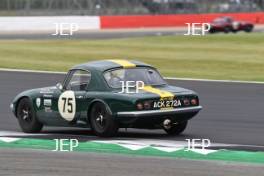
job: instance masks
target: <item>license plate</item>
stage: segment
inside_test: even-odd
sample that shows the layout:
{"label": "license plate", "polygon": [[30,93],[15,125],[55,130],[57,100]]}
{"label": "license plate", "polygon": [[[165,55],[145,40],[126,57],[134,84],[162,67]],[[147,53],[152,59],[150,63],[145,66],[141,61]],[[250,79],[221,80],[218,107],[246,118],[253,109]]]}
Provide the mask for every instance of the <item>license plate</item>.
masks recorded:
{"label": "license plate", "polygon": [[161,100],[159,101],[155,101],[153,105],[153,108],[170,108],[177,107],[181,106],[181,101],[179,100]]}

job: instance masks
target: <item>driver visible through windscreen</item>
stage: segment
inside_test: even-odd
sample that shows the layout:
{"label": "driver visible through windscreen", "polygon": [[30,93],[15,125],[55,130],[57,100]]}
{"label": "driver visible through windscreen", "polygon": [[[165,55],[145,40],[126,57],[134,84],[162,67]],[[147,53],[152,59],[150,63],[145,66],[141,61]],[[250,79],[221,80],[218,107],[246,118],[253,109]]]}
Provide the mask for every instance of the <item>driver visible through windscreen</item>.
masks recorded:
{"label": "driver visible through windscreen", "polygon": [[162,85],[166,84],[166,83],[157,71],[153,69],[149,68],[131,68],[129,69],[121,69],[111,70],[104,73],[104,76],[109,86],[113,88],[122,88],[122,82],[130,81],[134,81],[135,82],[140,81],[144,82],[145,85]]}

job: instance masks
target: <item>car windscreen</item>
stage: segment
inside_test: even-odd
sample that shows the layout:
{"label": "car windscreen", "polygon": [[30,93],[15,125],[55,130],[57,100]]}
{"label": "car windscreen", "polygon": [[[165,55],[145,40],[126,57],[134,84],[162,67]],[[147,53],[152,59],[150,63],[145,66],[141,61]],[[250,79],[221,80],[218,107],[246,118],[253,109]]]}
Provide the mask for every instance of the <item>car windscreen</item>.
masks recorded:
{"label": "car windscreen", "polygon": [[157,71],[153,69],[149,68],[130,68],[128,69],[117,69],[108,71],[104,73],[104,77],[110,87],[115,88],[122,88],[122,82],[131,81],[140,81],[144,82],[145,85],[162,85],[166,84],[166,83]]}
{"label": "car windscreen", "polygon": [[222,18],[218,18],[214,20],[213,23],[219,23],[217,24],[222,23],[226,22],[226,20]]}
{"label": "car windscreen", "polygon": [[225,22],[229,23],[233,22],[233,19],[229,17],[224,17],[220,18],[217,18],[212,22],[217,23],[227,23]]}

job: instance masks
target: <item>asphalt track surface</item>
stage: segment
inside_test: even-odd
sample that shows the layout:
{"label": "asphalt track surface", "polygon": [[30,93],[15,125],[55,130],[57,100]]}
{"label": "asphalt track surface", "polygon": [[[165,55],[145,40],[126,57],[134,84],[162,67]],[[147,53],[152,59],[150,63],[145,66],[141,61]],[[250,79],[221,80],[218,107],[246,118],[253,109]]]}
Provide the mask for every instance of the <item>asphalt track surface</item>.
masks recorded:
{"label": "asphalt track surface", "polygon": [[[205,138],[210,140],[215,143],[253,145],[264,146],[264,130],[263,126],[264,122],[263,112],[264,88],[264,84],[227,83],[217,82],[186,81],[172,80],[168,80],[169,83],[176,86],[188,88],[194,90],[199,93],[201,104],[204,108],[198,115],[191,120],[186,130],[182,135],[175,137],[168,137],[163,130],[139,130],[135,129],[121,130],[117,138],[130,138],[177,140],[183,140],[193,138]],[[58,82],[62,82],[65,76],[61,74],[25,73],[21,72],[12,72],[0,71],[0,80],[1,84],[0,89],[0,93],[1,97],[0,102],[0,131],[11,131],[20,132],[20,129],[16,120],[9,108],[10,103],[17,94],[24,90],[35,88],[55,85]],[[80,135],[79,139],[87,141],[96,139],[89,129],[58,128],[44,128],[43,132],[48,133],[51,139],[61,136],[74,135]]]}
{"label": "asphalt track surface", "polygon": [[[5,176],[9,175],[32,176],[30,175],[51,176],[55,175],[72,176],[86,175],[93,176],[107,175],[120,176],[133,176],[137,175],[146,176],[156,176],[164,175],[173,176],[177,175],[200,176],[209,176],[213,175],[218,176],[226,175],[231,176],[256,176],[264,173],[264,169],[263,165],[239,163],[235,163],[220,161],[201,161],[152,157],[129,156],[125,155],[111,154],[69,152],[55,152],[39,150],[9,149],[0,148],[0,174]],[[142,139],[177,140],[183,140],[187,138],[208,138],[213,142],[255,145],[264,145],[263,127],[264,121],[262,110],[263,112],[264,84],[252,84],[230,83],[169,80],[171,81],[167,81],[174,85],[192,89],[199,93],[204,109],[190,123],[184,134],[177,137],[169,137],[161,130],[142,130],[130,129],[127,131],[122,130],[116,138],[121,139],[137,138]],[[34,88],[54,85],[58,82],[62,82],[64,75],[58,74],[28,73],[0,71],[0,93],[1,97],[0,102],[0,131],[6,131],[21,132],[16,120],[9,109],[9,105],[15,95],[24,90]],[[50,139],[59,138],[71,138],[72,134],[76,139],[87,141],[91,140],[102,139],[91,134],[89,129],[56,128],[44,128],[44,133],[47,133]]]}
{"label": "asphalt track surface", "polygon": [[103,39],[124,38],[140,37],[149,36],[154,36],[175,35],[183,35],[187,31],[183,29],[179,29],[175,28],[176,29],[144,29],[134,30],[136,29],[128,30],[130,29],[124,30],[111,30],[89,31],[82,31],[74,33],[72,36],[54,36],[50,34],[54,33],[52,31],[42,32],[25,32],[19,33],[21,32],[14,33],[16,32],[8,33],[1,33],[0,31],[0,39],[14,39],[16,40],[21,39],[29,40],[50,39]]}
{"label": "asphalt track surface", "polygon": [[0,175],[7,176],[19,175],[20,176],[34,176],[38,175],[45,176],[56,176],[60,175],[67,176],[132,176],[174,176],[178,175],[195,176],[260,176],[264,170],[263,165],[255,165],[236,163],[205,161],[195,161],[179,159],[178,160],[166,158],[125,156],[119,155],[85,153],[72,153],[44,151],[41,152],[32,150],[20,150],[0,149]]}

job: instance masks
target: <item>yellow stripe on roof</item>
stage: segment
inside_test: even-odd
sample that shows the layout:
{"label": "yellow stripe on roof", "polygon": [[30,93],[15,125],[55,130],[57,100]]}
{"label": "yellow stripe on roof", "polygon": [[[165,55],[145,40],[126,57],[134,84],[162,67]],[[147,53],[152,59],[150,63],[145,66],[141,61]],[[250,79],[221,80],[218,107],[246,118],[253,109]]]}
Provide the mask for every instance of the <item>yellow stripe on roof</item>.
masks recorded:
{"label": "yellow stripe on roof", "polygon": [[170,92],[162,90],[155,88],[154,88],[151,86],[144,86],[143,90],[149,92],[159,95],[161,99],[164,99],[169,98],[167,99],[172,99],[174,98],[174,94]]}
{"label": "yellow stripe on roof", "polygon": [[124,68],[133,68],[137,66],[133,63],[126,60],[108,60],[110,61],[120,65]]}

